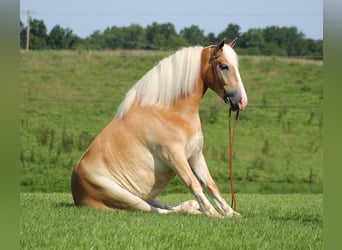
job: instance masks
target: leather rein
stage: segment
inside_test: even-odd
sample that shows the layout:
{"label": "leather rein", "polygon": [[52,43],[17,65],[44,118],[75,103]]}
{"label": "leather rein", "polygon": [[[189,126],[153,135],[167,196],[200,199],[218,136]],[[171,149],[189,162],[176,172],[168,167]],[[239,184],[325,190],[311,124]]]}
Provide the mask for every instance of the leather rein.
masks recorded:
{"label": "leather rein", "polygon": [[235,118],[234,128],[232,130],[232,121],[231,116],[232,110],[230,106],[228,116],[229,123],[228,121],[229,133],[229,151],[230,159],[229,163],[230,171],[230,175],[231,193],[232,199],[231,203],[232,205],[231,206],[235,212],[236,209],[236,201],[234,189],[233,176],[233,147],[234,137],[235,131],[238,125],[239,121],[239,110],[237,110]]}

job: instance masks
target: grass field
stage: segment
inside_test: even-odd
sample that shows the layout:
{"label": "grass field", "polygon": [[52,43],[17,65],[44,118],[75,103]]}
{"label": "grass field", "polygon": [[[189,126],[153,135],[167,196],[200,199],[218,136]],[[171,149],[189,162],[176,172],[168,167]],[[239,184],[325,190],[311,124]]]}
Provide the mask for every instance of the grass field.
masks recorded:
{"label": "grass field", "polygon": [[[237,194],[237,210],[243,215],[239,218],[219,219],[183,214],[172,214],[164,215],[149,213],[118,211],[109,212],[85,208],[78,208],[73,205],[71,195],[67,193],[21,193],[20,200],[20,249],[27,249],[273,249],[322,249],[322,221],[323,199],[322,194],[271,194],[267,195],[253,194]],[[176,204],[187,199],[193,199],[190,194],[167,194],[161,196],[160,200],[169,204]]]}
{"label": "grass field", "polygon": [[[130,87],[161,59],[174,52],[118,51],[32,51],[28,53],[21,53],[20,66],[20,138],[21,142],[20,163],[21,170],[20,187],[22,192],[70,192],[70,175],[73,167],[91,141],[113,117],[119,104]],[[322,129],[323,119],[321,104],[323,96],[322,83],[322,63],[318,62],[283,59],[271,57],[240,57],[240,71],[249,99],[249,104],[246,110],[240,114],[240,124],[235,136],[234,156],[234,179],[238,183],[237,187],[241,193],[286,193],[291,192],[322,193],[323,168]],[[205,142],[204,147],[204,154],[213,177],[224,192],[230,192],[226,188],[228,179],[228,145],[227,106],[212,91],[208,91],[201,104],[200,113]],[[169,191],[181,192],[185,190],[178,178],[170,186]]]}
{"label": "grass field", "polygon": [[[321,104],[323,98],[322,77],[323,63],[318,62],[268,57],[240,57],[240,71],[249,99],[247,109],[240,114],[240,124],[235,136],[233,161],[237,208],[243,217],[222,220],[198,216],[175,214],[163,215],[121,211],[110,212],[74,207],[70,191],[70,177],[73,166],[92,140],[113,117],[117,108],[128,89],[162,58],[174,52],[118,51],[32,51],[20,54],[20,138],[21,142],[20,157],[20,248],[25,249],[322,249],[322,194],[323,166],[322,130],[323,118]],[[228,169],[228,146],[227,107],[212,91],[208,91],[202,102],[200,113],[205,140],[204,153],[210,170],[220,189],[229,194]],[[194,199],[177,177],[159,199],[165,203],[176,204],[187,199]]]}

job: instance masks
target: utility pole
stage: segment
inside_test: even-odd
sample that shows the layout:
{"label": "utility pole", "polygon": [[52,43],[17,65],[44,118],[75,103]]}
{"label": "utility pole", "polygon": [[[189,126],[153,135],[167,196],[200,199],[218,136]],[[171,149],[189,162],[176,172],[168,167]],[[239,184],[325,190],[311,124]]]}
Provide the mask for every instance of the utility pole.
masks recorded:
{"label": "utility pole", "polygon": [[26,40],[26,51],[29,51],[29,47],[30,31],[30,11],[27,11],[27,25]]}

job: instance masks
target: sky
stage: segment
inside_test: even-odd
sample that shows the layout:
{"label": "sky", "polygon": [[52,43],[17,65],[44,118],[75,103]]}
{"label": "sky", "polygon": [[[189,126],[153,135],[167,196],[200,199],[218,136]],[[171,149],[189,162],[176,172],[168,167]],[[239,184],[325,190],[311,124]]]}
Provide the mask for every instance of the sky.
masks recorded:
{"label": "sky", "polygon": [[174,24],[177,32],[186,27],[196,25],[203,30],[205,35],[212,31],[216,36],[221,32],[231,23],[240,25],[240,33],[252,28],[264,28],[268,26],[290,27],[294,26],[308,38],[317,39],[323,39],[323,0],[241,0],[237,1],[221,0],[166,0],[99,0],[95,1],[77,0],[60,0],[56,1],[42,0],[20,0],[20,19],[26,26],[27,11],[30,11],[31,18],[43,20],[49,32],[57,24],[64,28],[69,28],[78,36],[84,38],[90,35],[96,30],[103,31],[108,27],[116,26],[120,27],[138,24],[145,28],[154,22],[161,23],[169,22]]}

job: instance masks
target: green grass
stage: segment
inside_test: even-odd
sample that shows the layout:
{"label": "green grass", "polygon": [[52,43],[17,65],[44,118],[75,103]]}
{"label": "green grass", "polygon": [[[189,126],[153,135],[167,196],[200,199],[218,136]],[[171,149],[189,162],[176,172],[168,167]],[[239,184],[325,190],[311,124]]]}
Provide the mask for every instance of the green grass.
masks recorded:
{"label": "green grass", "polygon": [[[71,194],[67,193],[20,193],[20,249],[27,249],[273,249],[322,249],[322,220],[323,198],[322,194],[293,194],[279,195],[241,194],[237,195],[237,209],[243,216],[238,218],[220,219],[210,218],[199,215],[172,214],[164,215],[149,213],[121,211],[108,212],[86,208],[78,208],[73,205]],[[194,198],[189,194],[163,194],[159,200],[169,204],[176,204],[187,199]]]}
{"label": "green grass", "polygon": [[[73,167],[91,141],[113,117],[119,104],[130,87],[161,59],[174,52],[70,51],[32,51],[21,54],[20,67],[20,138],[21,142],[20,157],[21,176],[20,187],[23,192],[70,192],[70,176]],[[246,110],[240,114],[240,123],[235,135],[234,154],[234,180],[243,184],[239,185],[241,192],[309,192],[322,192],[323,167],[322,130],[323,119],[321,104],[323,98],[322,81],[322,63],[293,60],[284,60],[272,57],[259,58],[255,57],[240,57],[240,71],[249,99],[249,104]],[[200,113],[204,135],[204,154],[211,172],[220,187],[225,187],[228,180],[228,140],[227,107],[212,91],[208,91],[201,104]],[[170,186],[170,190],[178,191],[184,189],[180,181],[176,179]]]}

